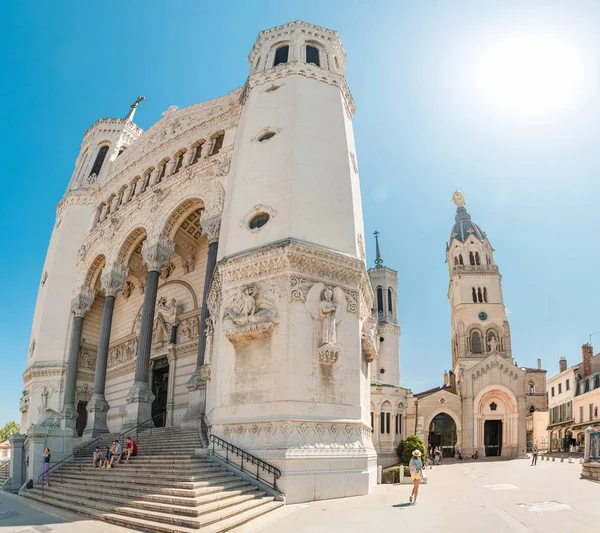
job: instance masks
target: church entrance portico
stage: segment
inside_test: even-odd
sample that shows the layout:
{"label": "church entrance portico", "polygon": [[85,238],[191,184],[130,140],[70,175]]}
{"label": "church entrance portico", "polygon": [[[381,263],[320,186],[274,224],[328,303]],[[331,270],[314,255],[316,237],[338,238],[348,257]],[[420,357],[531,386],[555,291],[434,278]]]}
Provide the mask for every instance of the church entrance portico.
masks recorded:
{"label": "church entrance portico", "polygon": [[439,447],[443,452],[443,457],[453,457],[455,453],[455,445],[457,442],[457,428],[454,419],[449,415],[445,413],[438,413],[432,420],[429,427],[429,446],[433,448]]}
{"label": "church entrance portico", "polygon": [[478,392],[474,402],[474,438],[475,446],[480,455],[493,457],[506,456],[512,456],[518,454],[518,405],[517,398],[511,390],[503,386],[497,385],[491,385]]}

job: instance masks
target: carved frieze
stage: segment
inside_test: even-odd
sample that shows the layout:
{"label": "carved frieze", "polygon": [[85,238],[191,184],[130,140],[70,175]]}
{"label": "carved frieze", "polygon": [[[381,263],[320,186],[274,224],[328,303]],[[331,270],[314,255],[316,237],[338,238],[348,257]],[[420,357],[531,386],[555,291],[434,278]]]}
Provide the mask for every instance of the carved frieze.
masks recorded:
{"label": "carved frieze", "polygon": [[96,366],[97,351],[97,347],[83,346],[80,349],[78,360],[78,369],[94,371]]}

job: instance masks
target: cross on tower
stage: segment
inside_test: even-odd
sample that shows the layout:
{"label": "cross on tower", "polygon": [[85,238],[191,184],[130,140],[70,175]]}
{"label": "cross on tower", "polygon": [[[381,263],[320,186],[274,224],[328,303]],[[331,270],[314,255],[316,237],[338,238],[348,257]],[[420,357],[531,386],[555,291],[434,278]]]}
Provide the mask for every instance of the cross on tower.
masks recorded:
{"label": "cross on tower", "polygon": [[376,242],[376,257],[375,262],[376,266],[380,266],[384,263],[381,257],[378,239],[379,233],[380,232],[376,231],[372,234],[375,236]]}

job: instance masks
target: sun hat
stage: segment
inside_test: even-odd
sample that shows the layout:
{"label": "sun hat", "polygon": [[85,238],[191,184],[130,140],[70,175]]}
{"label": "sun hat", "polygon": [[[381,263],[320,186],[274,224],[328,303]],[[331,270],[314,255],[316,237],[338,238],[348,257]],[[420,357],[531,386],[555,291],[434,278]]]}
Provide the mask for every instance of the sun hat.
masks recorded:
{"label": "sun hat", "polygon": [[419,457],[421,456],[421,452],[417,449],[418,450],[414,450],[412,453],[413,456]]}

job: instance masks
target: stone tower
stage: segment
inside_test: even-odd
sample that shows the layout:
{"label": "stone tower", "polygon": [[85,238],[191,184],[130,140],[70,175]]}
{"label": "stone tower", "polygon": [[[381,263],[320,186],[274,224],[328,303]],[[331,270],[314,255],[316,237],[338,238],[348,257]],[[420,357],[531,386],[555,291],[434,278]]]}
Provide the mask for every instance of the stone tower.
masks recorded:
{"label": "stone tower", "polygon": [[355,108],[345,77],[346,55],[336,32],[298,21],[260,33],[249,55],[250,73],[242,95],[243,109],[236,135],[222,221],[217,267],[208,302],[214,328],[212,379],[207,387],[207,417],[213,434],[276,464],[283,471],[279,483],[289,503],[368,493],[376,480],[376,454],[371,442],[368,363],[361,349],[361,330],[372,309],[372,293],[365,265],[362,209],[352,123]]}
{"label": "stone tower", "polygon": [[375,232],[376,244],[376,254],[375,267],[368,270],[375,298],[374,303],[374,313],[377,321],[378,341],[379,348],[378,357],[371,365],[371,378],[400,386],[399,349],[400,331],[397,315],[397,308],[398,272],[383,265],[379,244],[379,232]]}
{"label": "stone tower", "polygon": [[[63,397],[62,379],[68,372],[68,361],[64,358],[69,351],[68,342],[71,328],[80,326],[84,315],[92,304],[93,296],[81,294],[77,301],[70,302],[77,271],[77,262],[85,260],[86,250],[82,245],[85,236],[101,216],[94,194],[108,176],[113,162],[143,131],[131,121],[140,98],[124,119],[101,118],[85,132],[80,151],[67,191],[57,207],[55,224],[50,241],[40,283],[33,322],[27,368],[24,375],[24,383],[27,394],[26,407],[22,408],[22,427],[27,427],[59,412],[64,416],[64,422],[67,427],[73,427],[76,416],[73,397]],[[76,365],[70,365],[72,375],[67,375],[73,386],[67,389],[73,392],[76,375]],[[104,216],[110,214],[110,206],[106,206]],[[72,308],[73,314],[59,311]]]}
{"label": "stone tower", "polygon": [[446,258],[449,270],[450,280],[448,294],[451,310],[452,344],[452,365],[455,376],[460,371],[467,370],[491,354],[497,353],[512,362],[510,331],[503,299],[501,282],[502,278],[494,261],[493,249],[485,233],[472,220],[465,207],[465,201],[461,191],[455,191],[453,200],[457,207],[455,221],[446,250]]}

